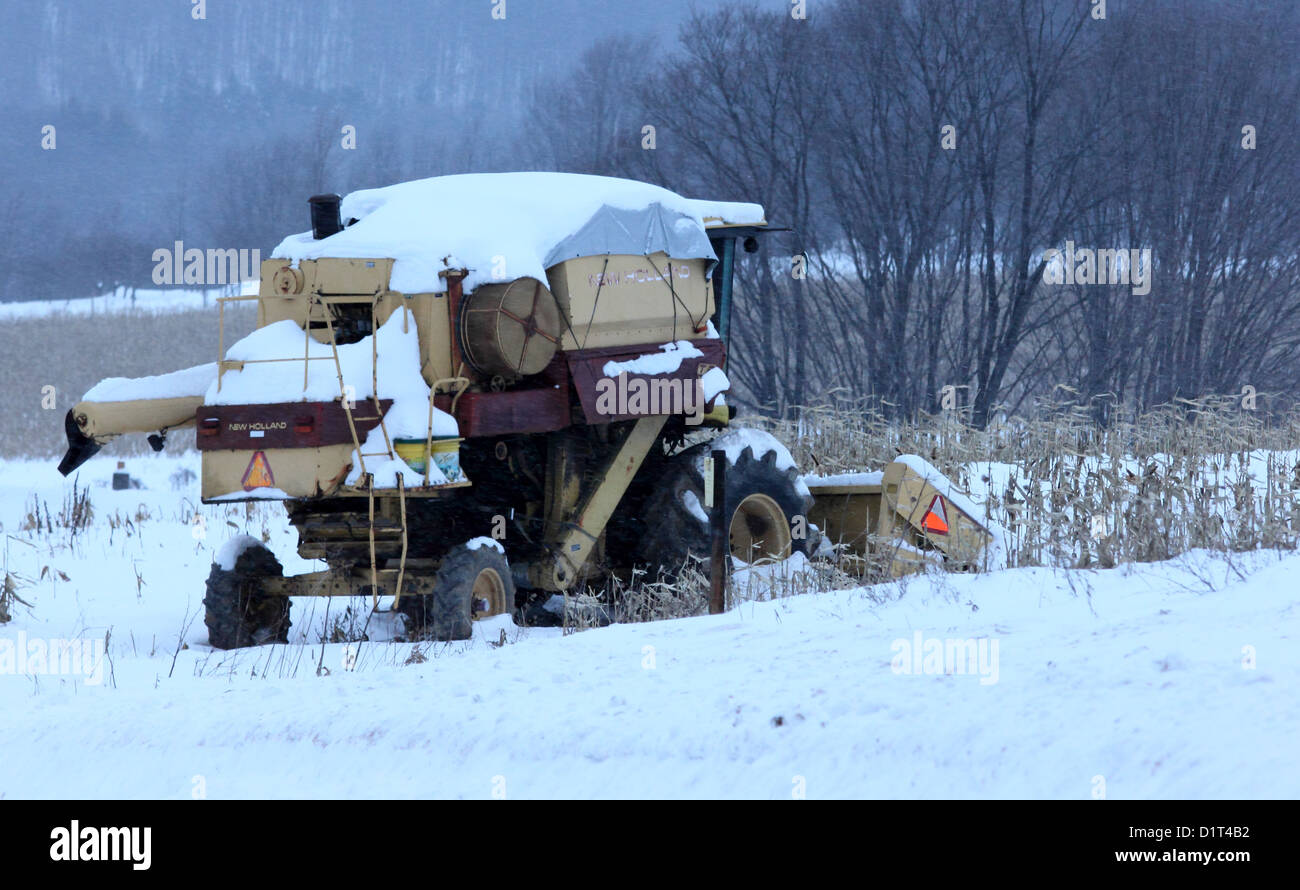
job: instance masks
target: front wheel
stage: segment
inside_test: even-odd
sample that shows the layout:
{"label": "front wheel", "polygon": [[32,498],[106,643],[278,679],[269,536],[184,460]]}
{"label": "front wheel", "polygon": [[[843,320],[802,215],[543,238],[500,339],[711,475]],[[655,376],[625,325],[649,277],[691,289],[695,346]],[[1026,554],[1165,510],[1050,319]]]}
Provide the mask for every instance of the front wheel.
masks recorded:
{"label": "front wheel", "polygon": [[512,614],[515,607],[515,587],[505,555],[496,544],[485,539],[476,539],[451,550],[444,558],[435,576],[434,592],[430,595],[403,597],[397,608],[406,617],[408,630],[412,634],[439,641],[465,640],[471,637],[473,621],[502,614]]}
{"label": "front wheel", "polygon": [[204,600],[206,625],[209,632],[209,642],[213,647],[227,650],[275,642],[287,643],[287,634],[291,624],[289,616],[291,603],[288,597],[265,595],[261,589],[261,578],[282,576],[282,566],[272,552],[255,539],[245,538],[232,542],[213,564],[207,581]]}

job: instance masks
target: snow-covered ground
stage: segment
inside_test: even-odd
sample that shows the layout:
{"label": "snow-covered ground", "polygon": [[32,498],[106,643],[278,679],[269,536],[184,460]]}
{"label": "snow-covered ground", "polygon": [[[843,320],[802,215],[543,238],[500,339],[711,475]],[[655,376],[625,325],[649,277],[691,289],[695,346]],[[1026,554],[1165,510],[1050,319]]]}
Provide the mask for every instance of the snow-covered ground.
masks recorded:
{"label": "snow-covered ground", "polygon": [[935,575],[895,585],[744,603],[725,615],[604,628],[565,636],[558,630],[517,628],[503,617],[479,626],[472,642],[416,645],[392,642],[396,625],[385,615],[371,619],[364,644],[319,643],[348,604],[296,599],[290,644],[226,653],[207,647],[200,600],[213,553],[233,534],[266,535],[290,573],[317,567],[293,554],[293,536],[277,505],[197,507],[197,455],[159,455],[127,462],[144,488],[111,491],[112,460],[92,460],[79,474],[96,512],[89,531],[47,534],[21,528],[35,496],[56,515],[72,486],[44,462],[0,461],[0,517],[4,565],[25,601],[0,628],[0,644],[78,638],[110,642],[100,676],[55,676],[28,662],[0,679],[0,797],[624,797],[1113,797],[1299,797],[1300,555],[1263,553],[1227,558],[1197,552],[1172,562],[1101,571],[1012,570],[977,576]]}
{"label": "snow-covered ground", "polygon": [[203,309],[217,309],[217,297],[257,294],[260,281],[251,280],[226,286],[205,289],[191,288],[130,289],[122,287],[100,295],[59,300],[37,300],[0,303],[0,321],[73,315],[95,316],[140,313],[165,314]]}

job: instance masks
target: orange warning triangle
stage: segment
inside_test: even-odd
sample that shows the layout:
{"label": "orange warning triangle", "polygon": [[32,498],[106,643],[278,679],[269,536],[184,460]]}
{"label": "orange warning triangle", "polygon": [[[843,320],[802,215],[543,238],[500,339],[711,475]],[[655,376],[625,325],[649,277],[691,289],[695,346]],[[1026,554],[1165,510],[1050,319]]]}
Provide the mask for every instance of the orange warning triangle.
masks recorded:
{"label": "orange warning triangle", "polygon": [[946,535],[949,530],[949,526],[946,514],[946,507],[943,498],[937,494],[932,501],[928,510],[922,520],[922,526],[925,531],[935,534]]}
{"label": "orange warning triangle", "polygon": [[245,491],[250,491],[259,487],[274,487],[274,478],[264,451],[255,452],[247,468],[242,480],[242,485]]}

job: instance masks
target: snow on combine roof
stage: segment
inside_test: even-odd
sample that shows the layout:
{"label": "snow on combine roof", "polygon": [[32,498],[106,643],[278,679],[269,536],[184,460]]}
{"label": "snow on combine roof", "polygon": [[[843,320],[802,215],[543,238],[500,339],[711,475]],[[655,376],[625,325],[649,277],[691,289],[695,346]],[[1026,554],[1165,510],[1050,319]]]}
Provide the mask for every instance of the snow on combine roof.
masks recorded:
{"label": "snow on combine roof", "polygon": [[486,281],[532,277],[545,281],[545,269],[570,258],[607,253],[641,255],[662,251],[677,259],[715,258],[705,228],[722,225],[764,225],[764,208],[756,204],[706,201],[686,198],[664,188],[631,180],[578,174],[519,172],[443,176],[350,193],[342,200],[342,220],[357,219],[355,224],[325,239],[314,240],[310,232],[289,236],[273,251],[273,256],[294,261],[327,257],[395,259],[389,287],[404,294],[445,291],[439,270],[464,266],[470,270],[464,285],[467,291]]}

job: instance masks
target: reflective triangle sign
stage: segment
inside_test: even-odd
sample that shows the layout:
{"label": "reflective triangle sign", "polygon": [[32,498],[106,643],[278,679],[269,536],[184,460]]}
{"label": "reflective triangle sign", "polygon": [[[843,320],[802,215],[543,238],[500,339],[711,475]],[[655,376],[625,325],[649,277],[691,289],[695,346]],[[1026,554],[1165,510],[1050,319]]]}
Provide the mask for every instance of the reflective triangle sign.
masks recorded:
{"label": "reflective triangle sign", "polygon": [[933,499],[926,514],[923,518],[921,524],[924,530],[933,534],[945,535],[950,531],[946,511],[946,506],[942,496],[936,495]]}
{"label": "reflective triangle sign", "polygon": [[261,487],[274,487],[274,478],[264,451],[256,451],[250,461],[242,480],[242,486],[246,492]]}

